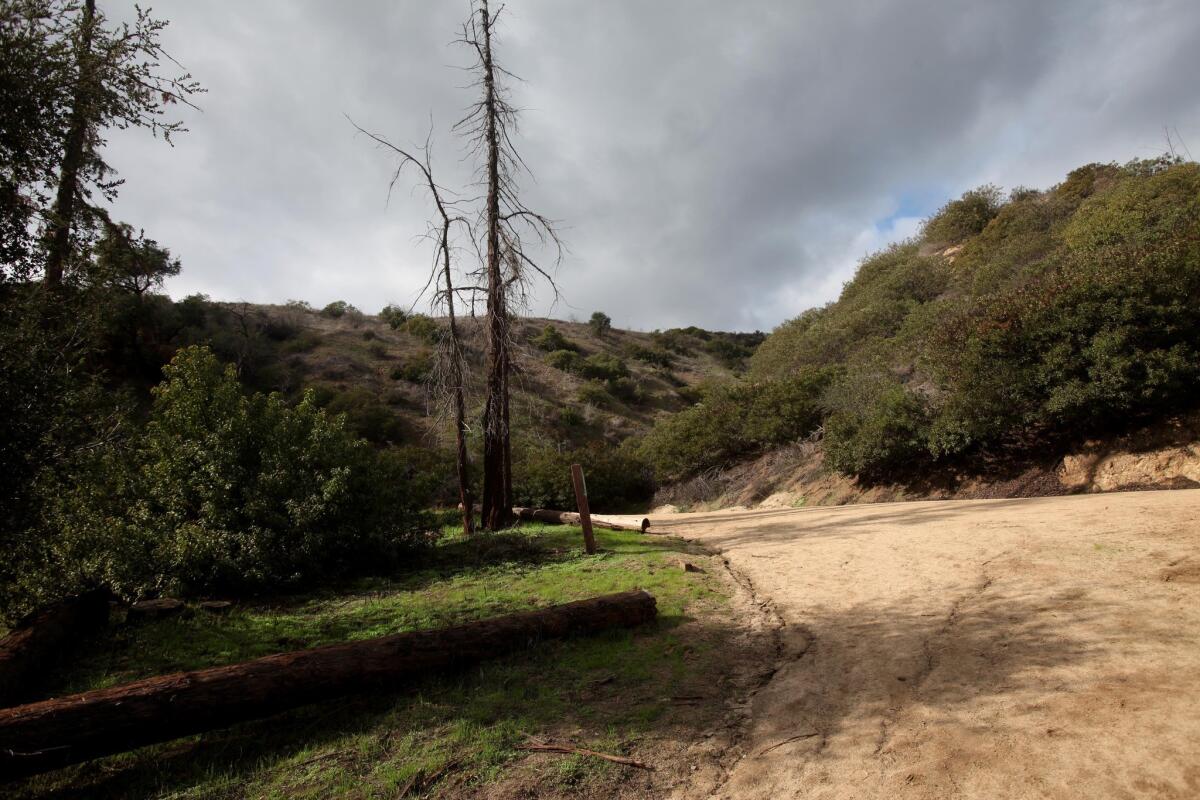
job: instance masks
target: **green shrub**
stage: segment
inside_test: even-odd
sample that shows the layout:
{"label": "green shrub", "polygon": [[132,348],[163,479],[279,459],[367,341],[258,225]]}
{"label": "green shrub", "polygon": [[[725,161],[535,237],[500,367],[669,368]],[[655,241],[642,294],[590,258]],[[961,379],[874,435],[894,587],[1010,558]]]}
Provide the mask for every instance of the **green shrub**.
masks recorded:
{"label": "green shrub", "polygon": [[632,405],[639,405],[645,402],[648,397],[644,387],[637,381],[629,377],[621,377],[604,383],[609,394],[622,402]]}
{"label": "green shrub", "polygon": [[735,461],[806,436],[821,423],[821,396],[835,373],[831,370],[807,370],[795,377],[774,381],[725,383],[708,387],[697,405],[658,420],[653,428],[637,445],[638,454],[654,467],[656,477],[663,482],[681,480],[711,468],[725,466]]}
{"label": "green shrub", "polygon": [[584,470],[590,508],[596,513],[617,513],[628,510],[642,510],[652,497],[655,487],[649,466],[632,453],[600,443],[595,443],[584,448],[562,452],[543,446],[532,446],[519,449],[514,458],[514,502],[520,506],[572,510],[577,508],[569,468],[575,463],[581,464]]}
{"label": "green shrub", "polygon": [[864,258],[855,276],[845,287],[839,301],[820,309],[813,309],[782,325],[757,348],[751,359],[750,373],[756,380],[785,377],[804,367],[817,367],[851,363],[899,337],[907,336],[906,325],[921,318],[920,313],[925,306],[935,302],[950,288],[953,268],[945,259],[921,256],[917,242],[905,242]]}
{"label": "green shrub", "polygon": [[568,373],[577,374],[582,371],[584,361],[582,356],[577,352],[573,350],[557,350],[550,353],[546,356],[546,362],[551,367]]}
{"label": "green shrub", "polygon": [[588,324],[593,334],[598,338],[603,338],[612,330],[612,320],[608,315],[600,311],[595,311],[590,318]]}
{"label": "green shrub", "polygon": [[302,329],[293,321],[283,317],[269,316],[263,321],[262,329],[265,336],[269,339],[276,342],[283,342],[294,338],[299,335]]}
{"label": "green shrub", "polygon": [[928,418],[924,404],[920,397],[889,376],[859,373],[848,377],[831,388],[828,398],[830,412],[824,423],[824,445],[827,464],[842,472],[874,479],[884,477],[915,459],[927,460]]}
{"label": "green shrub", "polygon": [[676,354],[686,356],[692,354],[711,338],[711,334],[707,330],[692,326],[687,328],[675,328],[661,331],[656,330],[650,334],[653,341],[658,348],[667,350]]}
{"label": "green shrub", "polygon": [[313,351],[321,342],[321,337],[316,332],[306,329],[300,331],[297,335],[282,343],[280,350],[285,354],[293,355]]}
{"label": "green shrub", "polygon": [[349,314],[362,314],[357,308],[345,301],[338,300],[330,303],[321,310],[320,315],[330,318],[340,318]]}
{"label": "green shrub", "polygon": [[379,315],[380,319],[386,323],[394,330],[401,328],[409,318],[408,312],[393,304],[389,304],[382,309]]}
{"label": "green shrub", "polygon": [[603,382],[591,380],[581,385],[577,393],[578,402],[600,408],[612,406],[614,400]]}
{"label": "green shrub", "polygon": [[626,357],[665,369],[671,368],[675,362],[673,355],[666,350],[647,347],[632,343],[625,347],[623,351]]}
{"label": "green shrub", "polygon": [[724,366],[731,369],[742,369],[745,359],[753,355],[754,349],[730,339],[722,338],[714,338],[705,344],[704,350],[715,358]]}
{"label": "green shrub", "polygon": [[613,355],[605,353],[597,353],[585,358],[579,368],[579,372],[584,378],[605,381],[614,381],[618,379],[630,377],[630,373],[624,361]]}
{"label": "green shrub", "polygon": [[[404,476],[405,484],[413,505],[418,508],[455,508],[459,502],[459,492],[457,472],[456,455],[453,450],[431,446],[425,442],[419,445],[407,445],[382,451],[382,457],[393,460],[398,464],[398,473]],[[478,484],[477,464],[471,463],[469,481]]]}
{"label": "green shrub", "polygon": [[556,421],[559,427],[569,430],[579,428],[585,425],[586,421],[582,411],[572,406],[559,406],[556,416]]}
{"label": "green shrub", "polygon": [[980,233],[999,212],[1002,202],[1002,194],[996,186],[986,185],[965,192],[959,199],[947,203],[926,222],[922,231],[922,238],[930,242],[942,244],[955,244]]}
{"label": "green shrub", "polygon": [[388,358],[390,354],[388,348],[384,343],[377,341],[371,341],[367,348],[368,353],[373,357],[379,359],[384,359]]}
{"label": "green shrub", "polygon": [[565,351],[578,351],[578,346],[565,337],[554,325],[548,324],[543,328],[542,332],[532,339],[533,346],[546,352]]}
{"label": "green shrub", "polygon": [[344,415],[345,425],[350,431],[372,443],[381,445],[398,444],[405,440],[407,432],[403,419],[385,404],[373,392],[363,387],[357,386],[334,394],[324,408],[331,414]]}
{"label": "green shrub", "polygon": [[394,380],[402,380],[414,383],[423,383],[429,378],[434,366],[433,354],[425,350],[405,360],[403,364],[396,366],[391,370],[390,377]]}
{"label": "green shrub", "polygon": [[433,318],[423,314],[413,314],[403,324],[403,330],[415,337],[430,344],[435,344],[442,340],[443,329]]}
{"label": "green shrub", "polygon": [[340,419],[327,415],[309,396],[292,408],[278,396],[244,395],[231,367],[223,367],[207,348],[183,348],[164,370],[165,380],[156,390],[147,430],[128,453],[110,449],[97,456],[93,479],[65,486],[51,512],[60,530],[40,573],[76,587],[104,583],[128,597],[165,592],[199,593],[279,590],[350,573],[394,568],[417,543],[420,519],[408,491],[403,463],[381,459],[366,443],[349,433]]}

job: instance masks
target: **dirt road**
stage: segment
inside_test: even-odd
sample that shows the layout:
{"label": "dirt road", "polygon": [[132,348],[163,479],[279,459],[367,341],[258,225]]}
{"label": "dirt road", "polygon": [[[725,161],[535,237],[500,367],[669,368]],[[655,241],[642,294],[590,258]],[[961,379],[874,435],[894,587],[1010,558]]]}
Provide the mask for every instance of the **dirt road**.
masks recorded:
{"label": "dirt road", "polygon": [[742,757],[707,795],[724,798],[1200,798],[1200,489],[1006,500],[921,502],[763,512],[724,512],[653,517],[654,530],[693,538],[721,552],[781,621],[779,656],[773,676],[754,694]]}

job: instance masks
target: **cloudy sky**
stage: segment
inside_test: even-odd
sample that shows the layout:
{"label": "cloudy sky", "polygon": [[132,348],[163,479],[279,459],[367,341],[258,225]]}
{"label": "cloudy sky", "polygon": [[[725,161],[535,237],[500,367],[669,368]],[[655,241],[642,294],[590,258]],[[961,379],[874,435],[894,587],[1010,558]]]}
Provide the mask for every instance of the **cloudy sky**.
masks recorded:
{"label": "cloudy sky", "polygon": [[[1200,4],[1192,0],[909,0],[730,2],[723,0],[509,0],[499,32],[498,55],[524,82],[513,87],[513,101],[524,109],[518,146],[534,174],[523,182],[528,205],[560,221],[570,250],[558,273],[562,298],[552,310],[544,290],[531,311],[566,318],[604,309],[620,327],[654,328],[693,324],[720,329],[767,330],[807,308],[832,300],[863,255],[917,231],[921,218],[964,190],[982,183],[1046,187],[1082,163],[1154,156],[1168,147],[1164,128],[1200,157]],[[114,213],[172,248],[185,268],[167,287],[174,297],[199,292],[224,300],[326,302],[343,298],[372,313],[388,302],[412,304],[428,270],[425,197],[403,186],[386,199],[392,159],[355,132],[343,115],[408,146],[423,141],[432,118],[439,180],[468,191],[473,167],[449,129],[470,101],[467,51],[451,43],[469,7],[467,0],[157,0],[153,11],[171,21],[164,44],[209,90],[173,149],[136,130],[111,137],[111,158],[127,181]],[[99,0],[111,17],[126,13],[124,1]]]}

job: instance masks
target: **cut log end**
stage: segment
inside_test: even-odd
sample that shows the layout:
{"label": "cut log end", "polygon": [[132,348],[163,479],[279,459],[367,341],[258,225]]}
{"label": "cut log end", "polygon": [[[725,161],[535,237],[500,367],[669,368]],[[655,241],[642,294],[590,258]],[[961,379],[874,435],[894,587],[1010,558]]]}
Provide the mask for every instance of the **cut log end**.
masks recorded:
{"label": "cut log end", "polygon": [[74,596],[26,616],[0,642],[0,706],[9,706],[35,699],[51,669],[82,640],[108,623],[112,594],[106,590],[95,590]]}

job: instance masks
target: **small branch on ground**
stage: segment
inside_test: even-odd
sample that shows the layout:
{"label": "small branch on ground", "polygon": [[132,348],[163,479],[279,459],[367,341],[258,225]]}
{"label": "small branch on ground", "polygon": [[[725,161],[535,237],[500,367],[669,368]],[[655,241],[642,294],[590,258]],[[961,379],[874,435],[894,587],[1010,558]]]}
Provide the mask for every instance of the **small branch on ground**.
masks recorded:
{"label": "small branch on ground", "polygon": [[653,771],[654,767],[631,758],[617,755],[609,754],[569,745],[531,742],[517,747],[521,750],[539,752],[549,752],[580,755],[598,758],[611,762],[646,770]]}
{"label": "small branch on ground", "polygon": [[756,754],[760,756],[791,743],[802,740],[819,736],[820,732],[811,732],[791,737],[768,747]]}

